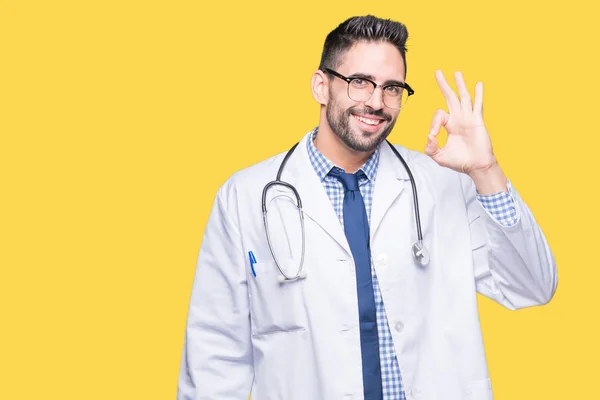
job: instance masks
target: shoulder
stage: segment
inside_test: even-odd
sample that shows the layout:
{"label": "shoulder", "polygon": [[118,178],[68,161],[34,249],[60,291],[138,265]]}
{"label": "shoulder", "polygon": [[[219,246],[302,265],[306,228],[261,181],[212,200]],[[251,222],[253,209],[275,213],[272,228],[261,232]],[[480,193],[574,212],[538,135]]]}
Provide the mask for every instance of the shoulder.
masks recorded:
{"label": "shoulder", "polygon": [[394,147],[405,160],[411,170],[415,180],[424,180],[430,187],[432,191],[446,195],[451,192],[462,193],[466,187],[470,187],[470,178],[466,175],[446,167],[441,166],[430,157],[422,153],[397,144],[393,144]]}
{"label": "shoulder", "polygon": [[445,167],[443,167],[438,164],[430,157],[418,151],[412,150],[397,144],[393,144],[394,148],[398,151],[411,168],[433,176],[455,176],[457,172]]}
{"label": "shoulder", "polygon": [[277,171],[287,151],[277,154],[264,160],[239,170],[232,174],[229,178],[224,181],[218,190],[217,195],[223,202],[231,204],[233,200],[255,192],[262,189],[267,182],[276,179]]}

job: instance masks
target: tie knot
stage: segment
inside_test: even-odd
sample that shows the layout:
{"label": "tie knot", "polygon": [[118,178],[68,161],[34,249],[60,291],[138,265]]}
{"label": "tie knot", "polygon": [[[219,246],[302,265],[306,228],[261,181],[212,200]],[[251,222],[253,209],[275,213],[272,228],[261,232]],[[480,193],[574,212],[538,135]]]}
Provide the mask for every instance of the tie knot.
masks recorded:
{"label": "tie knot", "polygon": [[343,171],[337,168],[333,168],[329,174],[337,179],[341,181],[346,191],[355,191],[359,190],[359,185],[358,183],[360,178],[366,176],[362,170],[357,171],[355,174],[350,174]]}

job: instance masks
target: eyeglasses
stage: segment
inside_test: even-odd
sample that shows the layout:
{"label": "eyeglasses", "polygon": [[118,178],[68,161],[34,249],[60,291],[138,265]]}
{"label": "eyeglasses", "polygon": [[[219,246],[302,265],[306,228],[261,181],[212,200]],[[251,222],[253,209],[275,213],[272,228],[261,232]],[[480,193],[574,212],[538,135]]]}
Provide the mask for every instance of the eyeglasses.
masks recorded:
{"label": "eyeglasses", "polygon": [[386,107],[393,109],[400,109],[406,105],[409,96],[414,95],[414,90],[406,83],[399,83],[384,85],[380,85],[364,77],[346,77],[331,69],[327,68],[322,71],[344,80],[348,83],[348,88],[347,93],[349,98],[357,102],[364,102],[369,100],[377,87],[381,87],[383,94],[383,102]]}

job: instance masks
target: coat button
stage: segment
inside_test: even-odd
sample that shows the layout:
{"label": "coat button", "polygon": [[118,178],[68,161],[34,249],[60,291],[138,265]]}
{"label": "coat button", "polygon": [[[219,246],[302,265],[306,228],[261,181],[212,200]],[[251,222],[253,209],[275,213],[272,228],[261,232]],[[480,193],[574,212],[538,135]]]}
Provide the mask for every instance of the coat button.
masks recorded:
{"label": "coat button", "polygon": [[400,321],[397,321],[395,324],[395,330],[398,332],[402,332],[404,328],[404,324]]}
{"label": "coat button", "polygon": [[383,266],[387,265],[388,258],[387,254],[383,254],[379,253],[373,255],[373,259],[377,265],[381,265]]}

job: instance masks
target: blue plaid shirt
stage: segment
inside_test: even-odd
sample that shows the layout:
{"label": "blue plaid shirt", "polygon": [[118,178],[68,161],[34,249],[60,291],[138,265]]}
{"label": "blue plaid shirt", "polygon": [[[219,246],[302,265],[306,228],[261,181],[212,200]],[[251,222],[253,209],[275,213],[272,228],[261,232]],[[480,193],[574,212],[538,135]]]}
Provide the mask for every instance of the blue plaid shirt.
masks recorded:
{"label": "blue plaid shirt", "polygon": [[[404,400],[405,396],[399,367],[394,348],[391,332],[388,324],[382,297],[375,271],[372,266],[372,278],[375,301],[378,330],[383,393],[383,400]],[[316,136],[318,127],[309,133],[310,137],[307,141],[307,149],[311,163],[323,185],[341,223],[343,224],[343,205],[344,189],[342,183],[333,176],[328,175],[332,168],[338,168],[317,149],[313,141]],[[484,208],[500,223],[505,226],[512,226],[518,222],[518,218],[512,197],[509,193],[501,192],[487,196],[477,195],[478,199]],[[359,179],[359,188],[363,197],[369,221],[371,212],[373,197],[373,187],[379,162],[380,149],[379,147],[360,169],[364,172],[365,176]]]}

